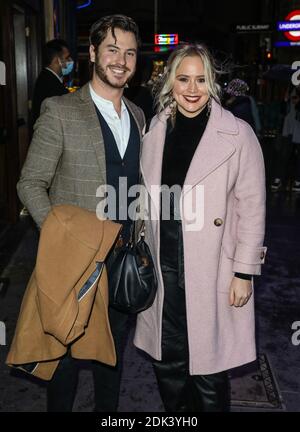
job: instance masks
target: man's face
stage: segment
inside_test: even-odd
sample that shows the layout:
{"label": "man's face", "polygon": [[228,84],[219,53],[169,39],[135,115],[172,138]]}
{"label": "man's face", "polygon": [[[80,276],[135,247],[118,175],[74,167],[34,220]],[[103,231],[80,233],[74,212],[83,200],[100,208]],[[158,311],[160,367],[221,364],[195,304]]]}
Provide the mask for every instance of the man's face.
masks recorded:
{"label": "man's face", "polygon": [[95,63],[95,73],[100,80],[112,88],[123,88],[132,77],[135,71],[137,54],[137,42],[134,34],[117,28],[114,31],[116,38],[116,40],[109,29],[106,37],[99,46],[96,53],[93,46],[90,47],[90,56],[91,62]]}
{"label": "man's face", "polygon": [[66,47],[62,47],[62,52],[59,57],[59,59],[61,66],[65,67],[67,63],[67,62],[72,61],[72,58],[70,52]]}

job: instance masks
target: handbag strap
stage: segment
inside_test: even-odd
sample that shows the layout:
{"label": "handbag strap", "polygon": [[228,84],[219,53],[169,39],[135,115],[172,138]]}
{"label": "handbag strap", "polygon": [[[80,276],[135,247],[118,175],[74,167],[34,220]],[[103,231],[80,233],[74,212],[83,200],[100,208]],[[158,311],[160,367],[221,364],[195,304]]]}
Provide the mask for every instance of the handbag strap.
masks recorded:
{"label": "handbag strap", "polygon": [[[135,220],[132,224],[130,229],[130,233],[129,244],[134,244],[134,236],[136,224],[136,222]],[[138,234],[139,238],[140,236],[144,237],[145,235],[145,223],[146,222],[142,221],[142,225],[140,230]]]}

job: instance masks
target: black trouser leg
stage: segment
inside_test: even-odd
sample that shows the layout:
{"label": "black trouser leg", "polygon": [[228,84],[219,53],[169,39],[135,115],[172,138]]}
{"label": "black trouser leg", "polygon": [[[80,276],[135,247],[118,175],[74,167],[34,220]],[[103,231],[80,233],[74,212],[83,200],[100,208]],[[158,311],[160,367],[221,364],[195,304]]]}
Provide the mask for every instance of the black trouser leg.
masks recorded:
{"label": "black trouser leg", "polygon": [[47,388],[47,412],[71,412],[73,405],[75,397],[78,380],[78,368],[75,360],[68,354],[61,360],[57,368],[51,381],[49,381]]}
{"label": "black trouser leg", "polygon": [[160,392],[166,411],[170,412],[203,411],[226,411],[228,406],[228,382],[227,373],[223,372],[209,375],[195,375],[191,376],[189,373],[189,358],[187,328],[186,319],[185,292],[182,288],[178,287],[178,279],[177,272],[162,266],[162,271],[164,283],[165,293],[163,314],[162,343],[162,362],[156,361],[153,364],[157,379]]}
{"label": "black trouser leg", "polygon": [[124,338],[127,332],[128,315],[111,308],[109,308],[109,317],[112,334],[114,339],[117,357],[117,365],[114,367],[109,366],[99,362],[93,362],[93,372],[95,396],[95,412],[117,412],[121,379],[122,361],[124,346]]}
{"label": "black trouser leg", "polygon": [[221,412],[228,411],[229,407],[229,381],[228,376],[226,371],[209,375],[198,375],[192,376],[192,391],[195,396],[194,399],[196,402],[195,407],[195,411],[214,412]]}
{"label": "black trouser leg", "polygon": [[178,272],[163,266],[163,275],[165,290],[165,295],[163,315],[162,356],[162,361],[154,361],[153,366],[156,375],[161,396],[166,411],[173,412],[186,411],[186,389],[188,381],[188,351],[186,331],[185,306],[185,293],[183,289],[178,287]]}

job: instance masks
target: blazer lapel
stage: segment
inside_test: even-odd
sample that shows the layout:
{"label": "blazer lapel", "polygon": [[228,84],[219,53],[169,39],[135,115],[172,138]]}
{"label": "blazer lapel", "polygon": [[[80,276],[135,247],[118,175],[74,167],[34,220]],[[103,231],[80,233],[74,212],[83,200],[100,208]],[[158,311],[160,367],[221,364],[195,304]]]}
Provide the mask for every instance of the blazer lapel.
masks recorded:
{"label": "blazer lapel", "polygon": [[122,98],[128,110],[129,110],[133,117],[135,121],[139,132],[140,139],[142,142],[142,126],[138,120],[135,112],[133,108],[132,107],[132,103],[125,97]]}
{"label": "blazer lapel", "polygon": [[103,184],[106,184],[106,169],[105,150],[103,137],[99,121],[92,98],[91,99],[89,88],[89,82],[79,90],[81,99],[83,103],[81,107],[83,115],[83,118],[85,118],[88,126],[88,135],[89,135],[95,151],[97,161],[100,169],[100,173],[103,178]]}
{"label": "blazer lapel", "polygon": [[183,194],[187,193],[190,189],[202,180],[223,163],[235,152],[235,147],[228,135],[234,135],[238,133],[236,122],[232,114],[224,111],[213,99],[210,117],[207,126],[189,167],[184,184]]}

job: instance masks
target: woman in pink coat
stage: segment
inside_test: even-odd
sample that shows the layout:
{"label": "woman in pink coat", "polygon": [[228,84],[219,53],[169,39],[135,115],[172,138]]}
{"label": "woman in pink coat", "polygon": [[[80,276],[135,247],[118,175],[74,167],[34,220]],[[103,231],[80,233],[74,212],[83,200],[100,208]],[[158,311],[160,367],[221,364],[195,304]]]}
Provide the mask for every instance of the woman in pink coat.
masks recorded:
{"label": "woman in pink coat", "polygon": [[223,411],[228,409],[228,383],[227,370],[255,360],[256,356],[255,341],[253,287],[252,276],[260,273],[266,250],[263,244],[265,225],[265,180],[263,156],[254,132],[245,122],[221,107],[214,63],[209,51],[202,45],[188,45],[180,48],[171,54],[157,97],[158,114],[154,117],[144,139],[141,169],[147,194],[146,211],[146,239],[154,258],[159,284],[157,295],[152,307],[138,315],[135,344],[154,358],[154,367],[161,395],[166,411]]}

